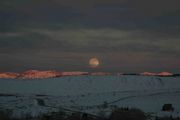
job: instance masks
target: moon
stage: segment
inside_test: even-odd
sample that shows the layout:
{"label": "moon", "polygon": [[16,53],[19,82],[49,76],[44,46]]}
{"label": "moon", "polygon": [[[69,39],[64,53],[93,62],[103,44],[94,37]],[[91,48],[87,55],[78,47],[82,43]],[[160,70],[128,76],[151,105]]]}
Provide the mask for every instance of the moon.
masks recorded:
{"label": "moon", "polygon": [[96,58],[92,58],[89,60],[89,64],[91,67],[95,67],[99,66],[100,63],[98,59]]}

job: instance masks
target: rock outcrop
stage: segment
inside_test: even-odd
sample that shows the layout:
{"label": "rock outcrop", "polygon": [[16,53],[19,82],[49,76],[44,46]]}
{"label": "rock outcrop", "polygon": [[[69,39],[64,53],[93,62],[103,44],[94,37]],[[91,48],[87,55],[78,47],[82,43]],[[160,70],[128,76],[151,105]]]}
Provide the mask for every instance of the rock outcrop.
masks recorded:
{"label": "rock outcrop", "polygon": [[0,74],[0,78],[8,78],[6,79],[10,78],[13,79],[18,77],[19,75],[19,73],[7,72],[1,72]]}
{"label": "rock outcrop", "polygon": [[111,75],[111,73],[105,72],[94,72],[90,74],[93,75],[97,75],[101,76],[106,75]]}
{"label": "rock outcrop", "polygon": [[156,76],[157,74],[158,73],[146,72],[142,72],[144,73],[140,73],[140,75],[149,76]]}
{"label": "rock outcrop", "polygon": [[155,73],[149,72],[142,72],[144,73],[140,73],[140,75],[151,76],[172,76],[173,74],[174,73],[166,72]]}
{"label": "rock outcrop", "polygon": [[172,76],[173,74],[174,73],[166,72],[162,72],[157,74],[159,76]]}
{"label": "rock outcrop", "polygon": [[33,70],[29,70],[27,71],[26,71],[20,74],[21,75],[17,78],[26,79],[32,79],[45,78],[49,78],[58,77],[62,76],[61,72],[53,71],[48,70],[50,71],[43,71]]}
{"label": "rock outcrop", "polygon": [[51,78],[65,76],[77,76],[82,75],[86,75],[90,74],[87,72],[76,71],[70,72],[62,72],[51,70],[45,71],[33,70],[29,70],[21,73],[16,73],[4,72],[0,73],[0,78],[10,78],[14,79],[12,78],[25,79],[36,79]]}
{"label": "rock outcrop", "polygon": [[75,76],[84,75],[88,75],[90,73],[86,72],[76,71],[72,72],[62,72],[62,76]]}

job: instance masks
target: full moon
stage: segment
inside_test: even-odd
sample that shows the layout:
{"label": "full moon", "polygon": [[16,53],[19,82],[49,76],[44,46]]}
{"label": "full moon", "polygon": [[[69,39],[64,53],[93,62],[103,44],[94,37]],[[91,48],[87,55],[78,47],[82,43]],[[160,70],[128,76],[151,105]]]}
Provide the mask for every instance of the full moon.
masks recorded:
{"label": "full moon", "polygon": [[89,65],[92,67],[97,67],[99,64],[99,60],[96,58],[91,58],[89,61]]}

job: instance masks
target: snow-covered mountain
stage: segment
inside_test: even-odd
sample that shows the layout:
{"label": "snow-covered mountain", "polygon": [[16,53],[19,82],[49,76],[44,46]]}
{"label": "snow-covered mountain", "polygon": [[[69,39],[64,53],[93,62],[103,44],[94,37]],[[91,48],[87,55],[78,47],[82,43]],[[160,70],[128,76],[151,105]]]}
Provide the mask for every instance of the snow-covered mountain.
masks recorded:
{"label": "snow-covered mountain", "polygon": [[[6,78],[23,79],[38,79],[51,78],[67,76],[76,76],[87,75],[98,76],[113,75],[117,74],[115,75],[127,75],[129,74],[117,73],[101,72],[92,72],[92,73],[81,71],[66,71],[68,72],[62,71],[48,70],[44,71],[36,70],[29,70],[22,72],[18,73],[8,72],[0,72],[0,78]],[[132,74],[135,75],[152,76],[173,76],[174,74],[170,72],[162,72],[158,73],[146,72],[142,72],[144,73],[136,74]]]}
{"label": "snow-covered mountain", "polygon": [[[5,109],[12,110],[13,116],[21,116],[29,114],[35,116],[40,114],[58,110],[62,108],[92,113],[92,114],[96,114],[100,111],[104,110],[109,113],[114,106],[123,107],[135,107],[141,109],[146,112],[151,112],[157,114],[161,111],[163,104],[172,104],[175,110],[172,114],[175,116],[180,115],[180,77],[170,77],[148,76],[133,76],[123,75],[121,76],[69,76],[56,78],[40,79],[32,80],[28,79],[24,80],[14,79],[0,79],[0,109]],[[106,103],[107,108],[101,107]]]}
{"label": "snow-covered mountain", "polygon": [[61,72],[54,71],[48,70],[50,71],[43,71],[33,70],[29,70],[27,71],[26,71],[20,74],[17,78],[24,79],[30,79],[45,78],[50,78],[62,76]]}
{"label": "snow-covered mountain", "polygon": [[173,73],[169,72],[162,72],[158,73],[148,72],[142,72],[144,73],[140,73],[140,75],[151,76],[173,76]]}
{"label": "snow-covered mountain", "polygon": [[52,70],[43,71],[37,70],[28,70],[20,73],[6,72],[1,72],[0,74],[0,78],[7,78],[22,79],[37,79],[52,78],[66,76],[75,76],[84,75],[88,75],[88,72],[75,71],[67,72],[63,72]]}
{"label": "snow-covered mountain", "polygon": [[11,79],[16,78],[19,76],[19,73],[7,72],[0,72],[0,78],[13,78]]}

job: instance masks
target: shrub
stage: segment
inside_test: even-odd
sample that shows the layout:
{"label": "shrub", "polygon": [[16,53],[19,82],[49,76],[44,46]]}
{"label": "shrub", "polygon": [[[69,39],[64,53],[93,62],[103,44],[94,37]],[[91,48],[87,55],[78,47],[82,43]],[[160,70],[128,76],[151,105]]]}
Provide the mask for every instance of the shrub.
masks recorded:
{"label": "shrub", "polygon": [[0,111],[0,120],[10,120],[10,113],[8,111],[4,112],[6,111]]}
{"label": "shrub", "polygon": [[112,120],[146,120],[146,118],[145,113],[138,109],[134,109],[124,108],[118,108],[114,110],[113,111],[111,114],[109,119]]}
{"label": "shrub", "polygon": [[53,113],[43,115],[40,119],[41,120],[65,120],[66,116],[66,113],[62,111],[58,111],[60,112],[51,112]]}
{"label": "shrub", "polygon": [[103,110],[104,109],[108,108],[108,104],[105,100],[103,104],[102,105]]}
{"label": "shrub", "polygon": [[9,117],[8,116],[5,112],[1,111],[0,112],[0,119],[3,120],[8,120]]}
{"label": "shrub", "polygon": [[179,117],[175,118],[174,119],[171,115],[170,117],[156,117],[156,119],[154,120],[180,120],[180,118]]}
{"label": "shrub", "polygon": [[81,120],[81,114],[79,113],[73,113],[65,120]]}

